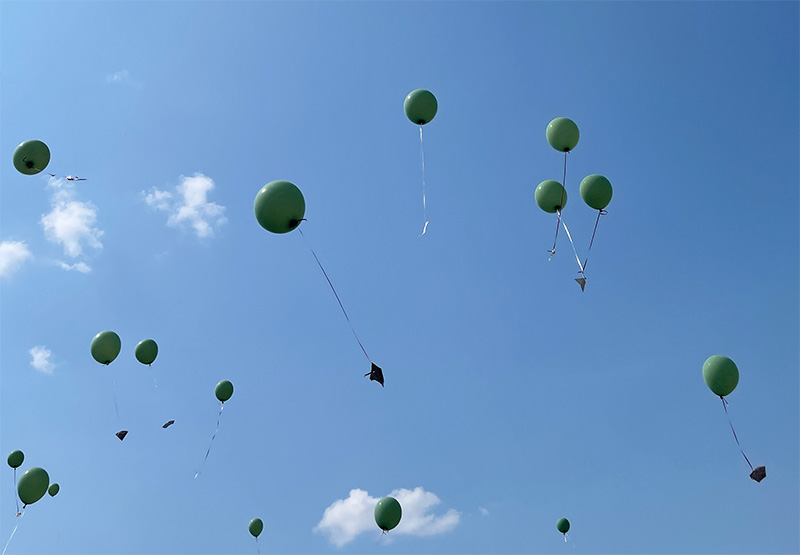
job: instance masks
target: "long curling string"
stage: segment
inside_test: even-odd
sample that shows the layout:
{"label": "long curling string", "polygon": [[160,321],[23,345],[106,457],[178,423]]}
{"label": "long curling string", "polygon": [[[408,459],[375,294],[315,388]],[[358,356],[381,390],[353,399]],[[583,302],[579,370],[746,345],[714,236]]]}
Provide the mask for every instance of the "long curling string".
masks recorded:
{"label": "long curling string", "polygon": [[208,449],[202,462],[200,468],[196,474],[195,473],[194,479],[197,479],[203,469],[205,463],[208,458],[215,438],[218,432],[220,425],[221,415],[224,408],[224,403],[221,403],[220,411],[219,412],[215,431],[211,439]]}
{"label": "long curling string", "polygon": [[580,274],[585,277],[584,272],[584,268],[577,253],[573,240],[565,222],[561,218],[561,213],[559,209],[559,218],[563,226],[568,237],[577,261],[580,270],[579,271]]}
{"label": "long curling string", "polygon": [[[2,552],[2,555],[5,555],[7,549],[17,530],[19,525],[19,521],[18,520]],[[22,512],[17,516],[23,517],[24,515],[24,508]]]}
{"label": "long curling string", "polygon": [[728,402],[724,397],[720,396],[726,415],[728,418],[730,426],[737,444],[739,447],[742,454],[750,468],[753,472],[754,468],[741,447],[740,443],[727,410],[727,406]]}
{"label": "long curling string", "polygon": [[350,327],[353,334],[366,357],[371,364],[372,361],[359,338],[341,301],[328,275],[310,244],[303,233],[301,229],[297,228],[303,238],[321,270],[335,296],[342,311]]}
{"label": "long curling string", "polygon": [[[567,157],[567,151],[564,154],[564,165],[562,181],[562,191],[560,207],[557,211],[558,217],[556,224],[555,234],[554,241],[552,249],[548,251],[550,254],[548,261],[552,259],[556,251],[556,247],[557,239],[562,218],[560,209],[564,204],[564,199],[566,183]],[[580,260],[579,263],[580,266]]]}
{"label": "long curling string", "polygon": [[602,209],[598,211],[598,215],[595,223],[594,228],[588,249],[586,258],[585,258],[583,266],[584,270],[588,262],[588,257],[592,247],[599,221],[600,217],[609,213],[605,210]]}
{"label": "long curling string", "polygon": [[425,168],[424,154],[423,139],[423,129],[422,125],[419,126],[420,140],[421,161],[422,171],[422,186],[423,214],[424,224],[422,232],[419,236],[421,237],[425,235],[427,228],[429,222],[427,218],[426,203],[426,191]]}

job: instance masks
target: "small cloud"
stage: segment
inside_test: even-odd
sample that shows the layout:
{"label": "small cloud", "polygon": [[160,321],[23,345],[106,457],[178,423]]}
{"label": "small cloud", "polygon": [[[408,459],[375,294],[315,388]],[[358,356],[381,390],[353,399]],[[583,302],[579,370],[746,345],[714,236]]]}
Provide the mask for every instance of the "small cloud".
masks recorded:
{"label": "small cloud", "polygon": [[181,176],[181,182],[175,189],[175,194],[152,187],[149,193],[142,193],[146,203],[152,208],[169,213],[167,225],[171,227],[189,226],[200,239],[214,234],[214,226],[219,226],[227,222],[227,218],[223,214],[225,207],[207,200],[207,196],[215,187],[213,179],[197,172],[193,177]]}
{"label": "small cloud", "polygon": [[43,346],[37,346],[30,349],[29,352],[32,358],[31,365],[34,369],[42,373],[50,375],[52,374],[55,367],[54,363],[49,360],[52,354],[50,350]]}
{"label": "small cloud", "polygon": [[[371,497],[365,490],[352,489],[348,498],[337,500],[326,509],[321,520],[314,529],[315,533],[323,533],[328,536],[329,541],[337,546],[341,547],[354,540],[359,534],[376,530],[374,519],[374,508],[380,498]],[[402,518],[400,523],[391,533],[396,535],[403,534],[415,536],[431,536],[452,531],[460,521],[460,512],[451,509],[442,515],[435,515],[428,512],[432,507],[441,503],[440,499],[432,492],[427,492],[420,486],[413,490],[403,489],[394,490],[389,495],[397,499],[402,508]]]}
{"label": "small cloud", "polygon": [[103,248],[99,238],[105,233],[95,226],[98,210],[91,202],[77,201],[73,184],[60,178],[50,178],[47,186],[53,190],[50,201],[53,209],[47,214],[43,215],[40,221],[43,227],[47,240],[63,245],[65,254],[74,258],[83,254],[83,247],[87,246],[97,249]]}
{"label": "small cloud", "polygon": [[4,277],[9,276],[18,270],[27,259],[32,257],[31,253],[24,242],[18,241],[4,241],[0,243],[0,277]]}
{"label": "small cloud", "polygon": [[483,507],[479,507],[479,509],[480,513],[484,516],[488,516],[490,514],[488,509],[487,509]]}
{"label": "small cloud", "polygon": [[123,69],[111,74],[106,75],[106,80],[111,83],[119,83],[127,81],[130,77],[130,73],[127,69]]}
{"label": "small cloud", "polygon": [[77,271],[81,273],[90,273],[92,269],[86,263],[82,262],[78,262],[74,264],[68,264],[62,261],[57,261],[58,265],[63,269],[67,271]]}

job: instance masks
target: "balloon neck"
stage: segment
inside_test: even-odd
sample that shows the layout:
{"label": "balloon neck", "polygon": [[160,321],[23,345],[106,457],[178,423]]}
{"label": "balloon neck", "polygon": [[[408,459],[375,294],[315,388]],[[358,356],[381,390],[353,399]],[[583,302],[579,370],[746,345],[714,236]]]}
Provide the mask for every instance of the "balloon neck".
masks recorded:
{"label": "balloon neck", "polygon": [[34,163],[31,161],[26,161],[25,164],[28,169],[32,169],[34,167]]}
{"label": "balloon neck", "polygon": [[425,124],[427,122],[423,119],[419,119],[421,120],[417,120],[419,121],[417,122],[420,126]]}

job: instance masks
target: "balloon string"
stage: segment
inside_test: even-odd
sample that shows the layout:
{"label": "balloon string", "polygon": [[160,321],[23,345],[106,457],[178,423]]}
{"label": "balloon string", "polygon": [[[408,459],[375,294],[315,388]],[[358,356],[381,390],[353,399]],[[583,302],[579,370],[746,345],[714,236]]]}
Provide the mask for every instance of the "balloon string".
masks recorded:
{"label": "balloon string", "polygon": [[[552,249],[548,251],[550,254],[549,260],[551,260],[554,255],[556,251],[556,246],[559,229],[561,222],[561,213],[560,209],[564,206],[566,190],[567,156],[568,152],[564,152],[564,165],[562,181],[562,189],[560,205],[559,209],[557,209],[558,217],[556,224],[556,227],[554,241]],[[579,263],[580,266],[580,260]]]}
{"label": "balloon string", "polygon": [[112,373],[112,387],[113,397],[118,427],[120,424],[120,418],[119,414],[117,398],[116,393],[116,388],[115,379]]}
{"label": "balloon string", "polygon": [[[2,555],[5,555],[7,549],[17,530],[19,525],[19,521],[18,520],[2,552]],[[22,512],[17,516],[23,517],[24,515],[24,508]]]}
{"label": "balloon string", "polygon": [[193,479],[197,479],[203,469],[205,463],[208,458],[215,438],[218,432],[220,425],[221,415],[224,408],[224,403],[221,403],[220,410],[218,416],[215,432],[212,436],[208,449],[202,462],[200,468],[195,475]]}
{"label": "balloon string", "polygon": [[582,265],[573,241],[573,240],[564,220],[560,218],[561,214],[559,209],[559,218],[563,226],[568,237],[577,261],[579,268],[579,273],[585,277],[583,265]]}
{"label": "balloon string", "polygon": [[422,190],[423,212],[424,225],[422,232],[419,236],[421,237],[425,235],[427,228],[429,222],[427,218],[426,201],[426,190],[425,167],[424,155],[423,138],[423,128],[421,124],[419,128],[420,136],[420,148],[421,156],[422,178]]}
{"label": "balloon string", "polygon": [[297,228],[303,238],[321,270],[335,296],[342,311],[350,327],[353,334],[366,357],[371,364],[372,361],[359,338],[345,309],[338,294],[335,289],[328,275],[310,244],[303,233],[301,229]]}
{"label": "balloon string", "polygon": [[590,244],[587,251],[587,255],[584,261],[583,265],[584,271],[588,262],[588,258],[592,247],[599,221],[599,220],[602,215],[606,215],[609,213],[605,210],[598,210],[598,215],[595,223],[594,228],[590,242]]}
{"label": "balloon string", "polygon": [[13,470],[14,490],[15,494],[16,510],[16,515],[19,516],[21,515],[19,507],[19,501],[17,489],[16,470],[16,466]]}
{"label": "balloon string", "polygon": [[552,249],[547,251],[551,254],[548,261],[552,259],[556,251],[556,246],[561,220],[561,214],[560,210],[557,210],[558,218],[556,223],[556,227],[554,241]]}
{"label": "balloon string", "polygon": [[724,397],[720,396],[725,412],[728,417],[729,423],[730,426],[737,444],[739,447],[740,451],[751,469],[751,471],[754,469],[752,465],[741,447],[738,437],[736,433],[729,415],[727,410],[727,406],[728,402]]}
{"label": "balloon string", "polygon": [[260,547],[258,539],[258,537],[256,537],[257,549],[257,553],[260,555]]}

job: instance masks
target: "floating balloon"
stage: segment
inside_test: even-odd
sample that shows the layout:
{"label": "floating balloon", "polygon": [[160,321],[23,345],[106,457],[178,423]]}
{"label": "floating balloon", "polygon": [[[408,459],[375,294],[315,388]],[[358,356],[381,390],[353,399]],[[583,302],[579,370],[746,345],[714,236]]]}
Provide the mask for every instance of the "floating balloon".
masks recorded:
{"label": "floating balloon", "polygon": [[547,180],[540,183],[535,190],[535,200],[539,207],[546,212],[551,213],[555,213],[563,209],[567,202],[567,195],[566,191],[562,185],[556,181],[551,180]]}
{"label": "floating balloon", "polygon": [[59,484],[55,483],[54,483],[49,486],[48,490],[48,494],[52,497],[56,496],[60,490],[60,488]]}
{"label": "floating balloon", "polygon": [[703,377],[707,385],[712,392],[720,397],[724,397],[730,394],[737,386],[739,379],[739,372],[737,366],[730,358],[719,355],[715,355],[708,358],[703,365]]}
{"label": "floating balloon", "polygon": [[435,97],[429,90],[419,89],[409,93],[405,99],[404,104],[404,110],[409,120],[418,125],[423,125],[430,122],[435,116],[438,110],[438,103]]}
{"label": "floating balloon", "polygon": [[580,194],[585,203],[590,207],[597,210],[603,210],[610,202],[612,197],[613,191],[611,184],[608,179],[601,175],[594,174],[586,177],[581,181],[580,188]]}
{"label": "floating balloon", "polygon": [[374,516],[376,523],[380,529],[386,532],[396,527],[400,522],[402,515],[402,510],[400,504],[395,498],[389,497],[384,497],[378,501],[374,510]]}
{"label": "floating balloon", "polygon": [[10,467],[15,469],[22,465],[24,460],[24,453],[20,450],[15,450],[9,454],[7,461]]}
{"label": "floating balloon", "polygon": [[570,527],[570,524],[567,518],[560,518],[557,522],[557,527],[558,531],[564,534],[565,534],[569,531]]}
{"label": "floating balloon", "polygon": [[295,229],[304,218],[305,208],[305,201],[302,193],[296,185],[287,181],[272,181],[260,189],[256,196],[254,203],[254,210],[257,221],[264,229],[277,234],[286,233]]}
{"label": "floating balloon", "polygon": [[233,394],[234,389],[233,385],[230,381],[224,380],[216,384],[215,390],[215,394],[218,400],[223,403],[229,400]]}
{"label": "floating balloon", "polygon": [[135,349],[135,357],[140,363],[148,365],[152,364],[156,358],[158,353],[158,347],[155,341],[151,339],[145,339],[138,343]]}
{"label": "floating balloon", "polygon": [[580,135],[578,127],[570,118],[560,117],[551,121],[548,126],[546,132],[547,140],[554,149],[561,152],[567,152],[573,150],[578,143]]}
{"label": "floating balloon", "polygon": [[17,489],[20,500],[26,505],[34,503],[43,497],[48,490],[49,482],[49,477],[47,473],[44,469],[37,467],[26,470],[20,478],[17,485]]}
{"label": "floating balloon", "polygon": [[121,348],[121,341],[118,335],[112,331],[104,331],[96,335],[91,342],[91,354],[96,361],[102,364],[108,365],[115,360],[119,353]]}
{"label": "floating balloon", "polygon": [[248,526],[249,531],[256,539],[260,535],[263,529],[263,524],[262,520],[258,518],[253,518],[250,522]]}
{"label": "floating balloon", "polygon": [[24,175],[34,175],[44,170],[49,163],[50,159],[50,151],[46,144],[39,140],[29,140],[18,145],[13,154],[13,163],[15,168]]}

